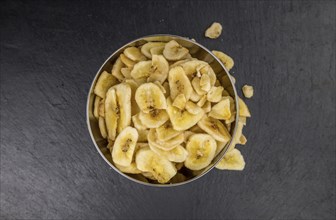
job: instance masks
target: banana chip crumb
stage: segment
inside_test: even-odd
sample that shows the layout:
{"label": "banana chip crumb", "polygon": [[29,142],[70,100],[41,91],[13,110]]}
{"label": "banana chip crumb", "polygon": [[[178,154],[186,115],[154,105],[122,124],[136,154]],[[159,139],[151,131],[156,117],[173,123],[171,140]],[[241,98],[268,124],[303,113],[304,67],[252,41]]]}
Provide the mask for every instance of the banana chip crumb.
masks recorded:
{"label": "banana chip crumb", "polygon": [[252,86],[248,85],[244,85],[242,88],[243,93],[246,98],[251,98],[253,96],[254,92],[254,90]]}
{"label": "banana chip crumb", "polygon": [[216,39],[217,38],[221,35],[222,31],[222,25],[220,23],[216,22],[215,22],[206,30],[205,35],[205,36],[212,39]]}

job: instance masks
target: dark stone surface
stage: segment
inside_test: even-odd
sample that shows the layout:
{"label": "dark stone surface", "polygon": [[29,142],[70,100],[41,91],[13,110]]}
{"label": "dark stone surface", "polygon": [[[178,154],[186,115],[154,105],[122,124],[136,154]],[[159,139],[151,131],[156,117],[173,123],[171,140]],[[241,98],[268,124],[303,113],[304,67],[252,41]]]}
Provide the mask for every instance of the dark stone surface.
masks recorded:
{"label": "dark stone surface", "polygon": [[[1,43],[1,219],[145,219],[330,219],[335,219],[335,1],[161,1],[104,1],[1,1],[0,11]],[[233,73],[237,80],[238,89],[247,82],[255,87],[255,97],[247,102],[253,115],[244,131],[248,140],[247,146],[240,147],[247,163],[245,172],[234,172],[214,171],[197,181],[181,187],[160,189],[138,185],[118,175],[100,157],[90,139],[85,120],[86,99],[90,84],[98,68],[112,52],[130,40],[153,33],[168,33],[191,37],[211,49],[223,50],[232,56],[236,63]],[[204,31],[215,20],[223,24],[223,34],[218,40],[212,40],[203,38]]]}

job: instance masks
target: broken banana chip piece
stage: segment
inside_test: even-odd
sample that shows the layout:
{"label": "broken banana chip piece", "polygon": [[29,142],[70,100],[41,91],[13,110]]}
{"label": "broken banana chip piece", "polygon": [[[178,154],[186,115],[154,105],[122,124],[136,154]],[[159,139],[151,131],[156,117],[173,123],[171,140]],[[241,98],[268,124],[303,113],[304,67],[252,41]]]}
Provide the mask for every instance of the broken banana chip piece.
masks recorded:
{"label": "broken banana chip piece", "polygon": [[217,38],[221,35],[222,31],[222,25],[220,23],[216,22],[215,22],[206,30],[205,35],[205,36],[212,39],[216,39]]}
{"label": "broken banana chip piece", "polygon": [[139,113],[133,116],[132,117],[133,126],[137,129],[140,130],[144,130],[148,128],[145,124],[142,123],[139,117]]}
{"label": "broken banana chip piece", "polygon": [[217,79],[216,75],[214,71],[211,67],[210,65],[208,65],[201,67],[199,70],[199,71],[201,74],[202,75],[208,75],[210,80],[210,83],[211,87],[215,85]]}
{"label": "broken banana chip piece", "polygon": [[215,139],[215,140],[223,142],[227,142],[231,139],[231,135],[230,134],[227,130],[226,128],[220,120],[213,118],[209,117],[205,115],[201,120],[197,123],[200,128],[205,131]]}
{"label": "broken banana chip piece", "polygon": [[251,117],[250,111],[249,110],[247,106],[244,101],[240,98],[239,99],[238,103],[239,107],[239,116],[244,117]]}
{"label": "broken banana chip piece", "polygon": [[187,100],[184,94],[179,94],[174,100],[172,105],[175,107],[180,108],[178,109],[183,110],[185,108],[187,101]]}
{"label": "broken banana chip piece", "polygon": [[102,137],[105,138],[107,137],[107,133],[106,128],[105,121],[103,117],[99,117],[99,125],[98,123],[100,131]]}
{"label": "broken banana chip piece", "polygon": [[248,85],[244,85],[242,88],[243,93],[246,98],[251,98],[253,96],[254,92],[254,91],[253,87]]}
{"label": "broken banana chip piece", "polygon": [[[185,44],[172,40],[168,42],[159,42],[160,38],[156,38],[157,42],[147,42],[140,46],[130,46],[123,50],[113,63],[111,73],[103,70],[98,78],[93,91],[95,95],[92,103],[93,115],[96,119],[102,138],[106,139],[106,148],[103,149],[104,155],[117,169],[133,178],[150,183],[169,184],[183,182],[203,173],[206,168],[215,162],[214,158],[225,149],[226,153],[220,162],[215,166],[219,169],[230,170],[243,170],[245,165],[243,155],[234,147],[246,144],[247,140],[242,132],[247,118],[251,116],[249,109],[243,100],[238,97],[238,104],[234,98],[234,77],[228,74],[220,65],[215,65],[210,59],[199,60],[191,55],[196,51],[191,43]],[[233,59],[221,51],[213,51],[214,55],[224,64],[226,70],[230,70],[234,65]],[[219,23],[214,23],[206,32],[207,37],[214,38],[219,36],[222,28]],[[253,95],[253,86],[246,85],[241,89],[245,97],[250,99]],[[238,113],[238,122],[235,121]]]}
{"label": "broken banana chip piece", "polygon": [[213,50],[212,52],[224,65],[228,71],[230,71],[234,65],[234,62],[232,58],[224,53],[220,51]]}
{"label": "broken banana chip piece", "polygon": [[122,73],[121,74],[121,70],[124,66],[125,67],[124,63],[122,62],[120,56],[115,62],[112,68],[111,73],[111,74],[121,82],[123,81],[124,77]]}
{"label": "broken banana chip piece", "polygon": [[96,96],[94,102],[94,109],[93,114],[95,118],[99,118],[99,110],[101,98],[100,96]]}
{"label": "broken banana chip piece", "polygon": [[173,138],[177,136],[182,133],[182,131],[178,131],[173,128],[173,126],[170,121],[167,121],[166,123],[161,126],[157,128],[156,127],[157,138],[161,141],[168,141],[168,140]]}
{"label": "broken banana chip piece", "polygon": [[224,155],[223,159],[216,165],[216,168],[222,170],[235,170],[240,171],[244,169],[245,167],[245,163],[244,159],[242,155],[238,149],[232,149]]}
{"label": "broken banana chip piece", "polygon": [[247,141],[246,137],[242,134],[239,139],[239,144],[244,145],[248,142]]}
{"label": "broken banana chip piece", "polygon": [[221,101],[213,106],[209,114],[210,117],[221,120],[229,120],[231,117],[231,113],[230,102],[229,98],[225,97],[221,100]]}

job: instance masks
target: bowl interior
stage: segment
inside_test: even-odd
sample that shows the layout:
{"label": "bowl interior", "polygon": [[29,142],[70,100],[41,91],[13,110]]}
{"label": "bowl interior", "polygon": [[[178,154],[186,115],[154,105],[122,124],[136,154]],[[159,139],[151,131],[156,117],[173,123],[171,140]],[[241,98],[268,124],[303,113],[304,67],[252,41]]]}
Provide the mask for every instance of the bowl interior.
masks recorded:
{"label": "bowl interior", "polygon": [[[169,186],[173,186],[185,184],[197,179],[209,172],[224,155],[231,144],[231,140],[223,149],[212,161],[206,168],[198,171],[192,171],[182,168],[181,172],[187,177],[186,181],[176,183],[160,184],[154,181],[150,182],[141,175],[123,173],[114,166],[110,152],[107,147],[107,141],[101,136],[98,124],[98,120],[93,116],[94,98],[95,96],[93,92],[96,82],[101,72],[105,71],[110,72],[115,61],[124,50],[126,48],[130,46],[140,46],[148,42],[158,41],[159,42],[167,42],[171,40],[175,40],[180,44],[188,49],[192,57],[208,62],[213,69],[217,76],[217,78],[222,78],[223,80],[222,84],[234,99],[236,104],[236,111],[238,108],[238,100],[235,87],[230,78],[229,73],[222,64],[210,51],[200,44],[189,39],[178,36],[170,35],[153,35],[137,39],[125,45],[113,53],[104,63],[98,71],[92,83],[89,93],[87,103],[87,119],[88,127],[92,140],[98,151],[105,161],[117,172],[123,176],[135,182],[151,186],[157,186],[162,187]],[[234,137],[238,120],[238,115],[237,113],[233,128],[230,133]]]}

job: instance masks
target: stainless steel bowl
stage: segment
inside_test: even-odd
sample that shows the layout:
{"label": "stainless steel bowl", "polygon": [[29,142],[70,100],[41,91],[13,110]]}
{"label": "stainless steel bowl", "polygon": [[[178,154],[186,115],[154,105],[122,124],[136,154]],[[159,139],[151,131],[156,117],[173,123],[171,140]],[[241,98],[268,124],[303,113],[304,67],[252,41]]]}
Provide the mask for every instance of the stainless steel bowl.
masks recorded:
{"label": "stainless steel bowl", "polygon": [[[116,51],[105,61],[96,74],[91,85],[87,100],[87,124],[90,135],[95,146],[99,153],[109,166],[111,166],[116,172],[130,180],[143,185],[159,187],[166,187],[177,186],[189,183],[203,176],[207,173],[219,162],[231,145],[231,140],[223,149],[212,161],[210,165],[200,171],[192,172],[186,170],[184,174],[186,175],[187,179],[186,181],[177,183],[162,184],[147,182],[141,176],[132,174],[125,174],[118,170],[113,164],[110,152],[106,147],[107,141],[101,137],[98,125],[98,120],[93,115],[93,108],[94,96],[93,89],[100,74],[105,70],[111,73],[112,66],[117,58],[124,50],[126,48],[130,46],[140,46],[150,41],[156,41],[167,42],[171,40],[175,40],[180,44],[189,49],[191,56],[207,62],[208,62],[214,70],[217,76],[226,76],[224,86],[225,88],[235,100],[237,113],[239,109],[238,102],[238,98],[235,87],[229,76],[229,73],[220,61],[206,48],[200,44],[187,38],[173,35],[163,34],[157,34],[143,37],[127,43]],[[231,133],[232,137],[235,137],[238,119],[238,113],[236,116],[234,128]]]}

